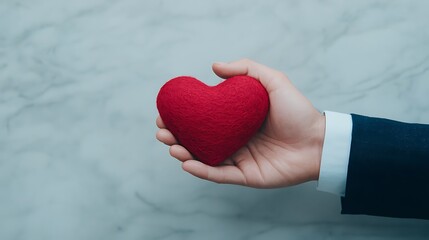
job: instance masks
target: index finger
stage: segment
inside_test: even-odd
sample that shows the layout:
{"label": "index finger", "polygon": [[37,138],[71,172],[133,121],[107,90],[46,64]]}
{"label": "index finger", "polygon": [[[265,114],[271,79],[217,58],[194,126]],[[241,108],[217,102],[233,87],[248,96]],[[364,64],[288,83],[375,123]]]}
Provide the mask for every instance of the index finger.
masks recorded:
{"label": "index finger", "polygon": [[166,126],[159,115],[158,116],[156,120],[156,125],[159,127],[157,128],[165,129],[166,127]]}

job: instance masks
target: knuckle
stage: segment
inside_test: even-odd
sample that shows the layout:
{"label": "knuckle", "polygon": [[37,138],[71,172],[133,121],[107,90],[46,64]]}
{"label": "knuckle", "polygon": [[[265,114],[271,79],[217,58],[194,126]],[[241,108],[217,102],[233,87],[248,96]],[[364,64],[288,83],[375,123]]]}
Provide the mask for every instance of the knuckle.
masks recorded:
{"label": "knuckle", "polygon": [[279,80],[283,79],[287,79],[287,77],[283,72],[276,70],[274,70],[273,75],[273,77],[279,79]]}

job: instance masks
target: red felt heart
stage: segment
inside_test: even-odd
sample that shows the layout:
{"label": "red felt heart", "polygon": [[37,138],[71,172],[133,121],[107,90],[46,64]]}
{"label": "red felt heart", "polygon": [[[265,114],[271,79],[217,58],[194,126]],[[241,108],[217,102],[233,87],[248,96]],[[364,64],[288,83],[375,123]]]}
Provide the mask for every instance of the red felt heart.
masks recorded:
{"label": "red felt heart", "polygon": [[248,76],[237,76],[230,78],[215,86],[211,87],[192,77],[182,76],[169,80],[160,90],[157,97],[157,108],[166,126],[181,144],[199,160],[211,166],[219,164],[247,143],[250,139],[262,125],[267,114],[269,106],[269,100],[267,92],[258,80]]}

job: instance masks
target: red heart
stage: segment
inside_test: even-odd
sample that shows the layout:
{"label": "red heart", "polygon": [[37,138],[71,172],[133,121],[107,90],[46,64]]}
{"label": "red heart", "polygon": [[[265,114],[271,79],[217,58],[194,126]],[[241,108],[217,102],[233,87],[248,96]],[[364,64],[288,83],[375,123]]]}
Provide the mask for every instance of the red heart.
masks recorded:
{"label": "red heart", "polygon": [[269,100],[267,92],[258,80],[248,76],[237,76],[230,78],[215,86],[211,87],[192,77],[182,76],[169,80],[160,90],[157,97],[157,108],[166,126],[181,144],[199,160],[211,166],[219,164],[247,143],[264,122],[269,106]]}

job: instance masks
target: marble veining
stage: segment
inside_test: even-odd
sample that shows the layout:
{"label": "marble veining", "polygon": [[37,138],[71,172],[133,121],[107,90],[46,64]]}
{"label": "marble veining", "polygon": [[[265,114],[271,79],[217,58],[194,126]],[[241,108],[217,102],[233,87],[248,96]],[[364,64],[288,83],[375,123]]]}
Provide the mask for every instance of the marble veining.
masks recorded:
{"label": "marble veining", "polygon": [[386,117],[404,121],[429,123],[429,16],[429,1],[334,1],[330,0],[310,1],[192,1],[84,0],[66,1],[44,0],[1,0],[0,8],[0,239],[221,239],[429,239],[429,221],[341,215],[339,197],[316,191],[316,182],[284,189],[260,190],[204,182],[183,172],[178,162],[169,156],[168,148],[155,140],[156,95],[163,82],[177,75],[192,75],[214,85],[219,81],[211,71],[210,64],[215,61],[229,61],[247,57],[285,72],[297,86],[319,109]]}

